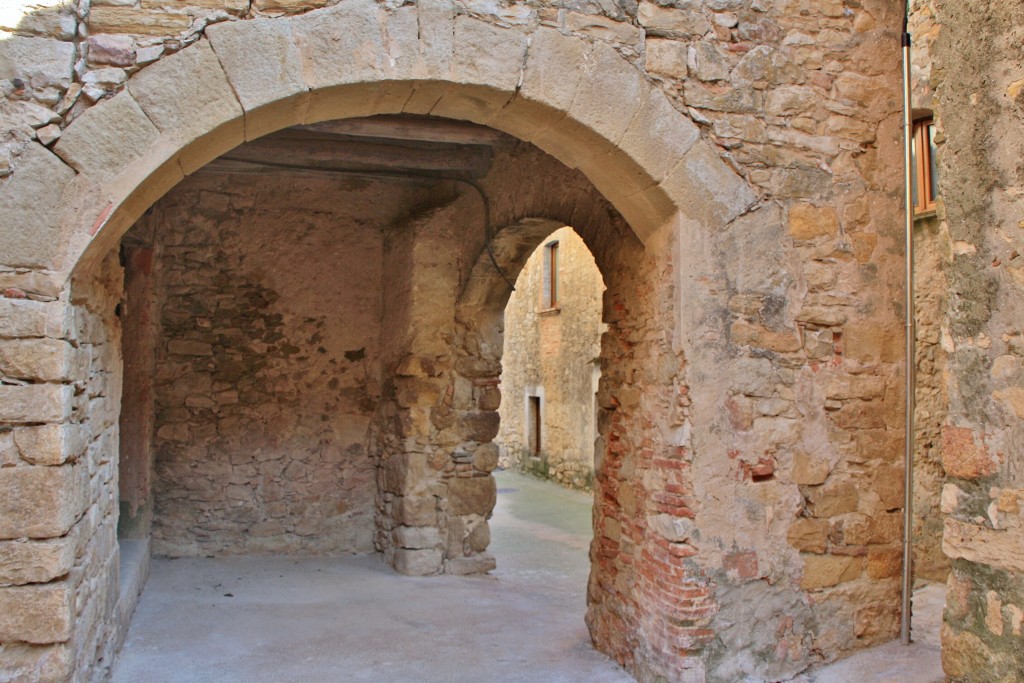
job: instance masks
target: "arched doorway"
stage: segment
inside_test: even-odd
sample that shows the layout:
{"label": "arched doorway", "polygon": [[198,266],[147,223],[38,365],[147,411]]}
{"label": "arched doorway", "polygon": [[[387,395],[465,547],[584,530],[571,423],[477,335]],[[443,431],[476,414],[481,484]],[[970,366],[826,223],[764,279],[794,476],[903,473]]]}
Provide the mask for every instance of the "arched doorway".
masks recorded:
{"label": "arched doorway", "polygon": [[[775,652],[760,633],[784,633],[786,655],[779,671],[801,670],[821,652],[842,653],[852,632],[860,645],[890,632],[893,540],[885,530],[854,551],[851,544],[794,546],[785,539],[798,517],[816,530],[844,522],[857,506],[880,518],[898,508],[878,494],[888,471],[847,462],[884,462],[896,424],[883,405],[894,361],[880,352],[895,319],[888,313],[880,335],[835,336],[844,324],[859,334],[867,312],[823,296],[825,311],[789,293],[803,291],[815,267],[815,286],[830,291],[832,268],[861,284],[874,275],[889,236],[868,235],[854,245],[831,245],[838,230],[827,207],[755,206],[757,196],[647,77],[610,47],[545,28],[511,29],[452,12],[417,12],[419,31],[388,14],[383,25],[375,3],[353,2],[294,18],[226,23],[204,39],[138,73],[119,95],[90,109],[64,131],[55,156],[36,145],[15,181],[36,192],[19,205],[12,222],[30,228],[13,236],[8,258],[18,271],[12,280],[28,289],[85,359],[55,380],[3,391],[27,397],[11,418],[33,432],[21,457],[32,463],[59,455],[61,466],[39,474],[56,502],[12,537],[63,538],[74,525],[83,536],[72,575],[53,575],[44,590],[57,593],[50,632],[21,634],[61,659],[64,668],[93,668],[117,645],[118,620],[107,596],[116,578],[113,487],[119,382],[116,263],[104,261],[130,226],[168,189],[241,142],[291,125],[386,113],[426,114],[476,121],[533,143],[585,177],[606,202],[564,203],[542,211],[494,211],[490,225],[516,225],[535,215],[581,227],[602,224],[593,207],[612,205],[628,226],[624,250],[607,272],[622,283],[605,319],[622,334],[609,348],[608,392],[601,392],[610,465],[606,512],[596,523],[602,542],[602,574],[592,581],[594,633],[609,635],[602,646],[643,674],[697,678],[731,652]],[[437,420],[475,437],[417,451],[396,439],[381,446],[386,490],[394,496],[380,518],[394,521],[409,508],[460,519],[466,534],[479,527],[490,496],[486,465],[491,418],[485,386],[495,376],[488,318],[460,304],[451,332],[453,367],[441,371],[396,347],[389,418]],[[452,412],[416,405],[403,390],[424,378],[436,385],[445,372]],[[443,491],[420,485],[431,455],[466,444]],[[394,565],[454,568],[444,551],[423,553],[410,537],[395,546]],[[781,606],[765,613],[771,628],[744,630],[737,616],[752,602]],[[773,175],[780,192],[820,178],[816,172]],[[477,572],[487,561],[463,543],[458,568]],[[848,349],[877,382],[853,382],[861,368],[842,364]],[[386,532],[392,539],[422,525],[397,524]],[[608,232],[597,232],[591,250],[601,254]],[[884,308],[877,285],[869,297],[876,312]]]}

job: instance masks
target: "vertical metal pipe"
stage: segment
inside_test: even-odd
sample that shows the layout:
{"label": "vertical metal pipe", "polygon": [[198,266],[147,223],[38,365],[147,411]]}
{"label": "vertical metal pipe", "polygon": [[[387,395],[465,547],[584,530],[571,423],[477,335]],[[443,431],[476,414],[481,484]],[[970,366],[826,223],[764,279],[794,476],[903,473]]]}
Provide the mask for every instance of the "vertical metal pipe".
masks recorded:
{"label": "vertical metal pipe", "polygon": [[[905,10],[902,39],[904,131],[905,270],[905,424],[904,457],[905,470],[904,483],[905,490],[903,530],[903,560],[901,592],[901,642],[908,646],[911,641],[911,603],[913,572],[913,457],[915,424],[914,419],[916,379],[914,273],[913,216],[912,174],[914,174],[912,148],[913,127],[911,97],[911,40],[908,27],[909,21],[909,5]],[[918,190],[922,192],[927,190],[922,187]]]}

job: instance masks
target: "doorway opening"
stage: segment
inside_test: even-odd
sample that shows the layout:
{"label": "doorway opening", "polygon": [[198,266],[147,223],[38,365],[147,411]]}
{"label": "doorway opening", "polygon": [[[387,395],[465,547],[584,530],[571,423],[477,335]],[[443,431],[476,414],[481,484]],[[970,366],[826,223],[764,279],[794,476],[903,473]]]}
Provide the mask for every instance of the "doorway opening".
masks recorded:
{"label": "doorway opening", "polygon": [[603,277],[583,239],[570,227],[563,226],[544,239],[526,262],[505,308],[501,392],[501,425],[497,439],[502,467],[548,479],[570,488],[588,491],[593,489],[595,441],[597,437],[597,409],[596,396],[600,375],[601,338],[607,328],[602,319]]}

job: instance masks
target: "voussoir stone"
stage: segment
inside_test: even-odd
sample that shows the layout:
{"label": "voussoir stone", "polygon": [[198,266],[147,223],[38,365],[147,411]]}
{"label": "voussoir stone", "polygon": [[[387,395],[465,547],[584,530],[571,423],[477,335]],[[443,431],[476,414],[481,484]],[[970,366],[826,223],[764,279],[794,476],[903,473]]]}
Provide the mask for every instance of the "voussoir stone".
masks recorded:
{"label": "voussoir stone", "polygon": [[502,28],[486,22],[460,15],[455,22],[455,42],[454,81],[462,83],[484,84],[510,93],[514,91],[519,83],[524,56],[527,48],[527,38],[520,32]]}
{"label": "voussoir stone", "polygon": [[748,184],[722,161],[709,145],[701,142],[694,145],[674,169],[670,172],[661,185],[677,205],[695,218],[703,221],[709,227],[720,227],[734,219],[754,203],[756,196]]}
{"label": "voussoir stone", "polygon": [[225,22],[208,27],[207,32],[212,46],[244,110],[248,112],[281,99],[304,92],[307,88],[302,73],[302,61],[293,37],[291,22],[274,19],[254,19],[249,21]]}
{"label": "voussoir stone", "polygon": [[378,6],[371,0],[347,0],[332,7],[307,13],[292,20],[292,30],[300,50],[303,76],[308,87],[312,90],[338,85],[376,80],[382,75],[382,60],[384,45]]}
{"label": "voussoir stone", "polygon": [[118,174],[130,163],[145,154],[161,134],[129,92],[123,91],[111,99],[103,101],[88,109],[65,130],[55,148],[56,153],[78,171],[101,181]]}
{"label": "voussoir stone", "polygon": [[645,101],[651,86],[640,74],[637,69],[623,58],[610,46],[601,43],[596,45],[591,53],[569,112],[574,119],[611,143],[616,143],[623,135],[640,106]]}
{"label": "voussoir stone", "polygon": [[207,41],[200,41],[171,56],[164,58],[145,68],[128,81],[128,90],[162,134],[172,135],[178,141],[187,143],[234,119],[241,117],[243,113],[218,59]]}
{"label": "voussoir stone", "polygon": [[632,158],[657,182],[664,178],[675,165],[693,146],[699,137],[699,130],[693,122],[673,107],[660,89],[652,88],[619,143],[620,149]]}

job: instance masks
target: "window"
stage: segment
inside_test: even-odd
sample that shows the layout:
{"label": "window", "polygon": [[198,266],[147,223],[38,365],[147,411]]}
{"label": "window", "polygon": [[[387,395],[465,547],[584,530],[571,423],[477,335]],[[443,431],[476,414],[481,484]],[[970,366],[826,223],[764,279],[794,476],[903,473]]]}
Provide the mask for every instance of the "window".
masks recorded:
{"label": "window", "polygon": [[543,309],[554,309],[558,308],[558,255],[559,241],[552,241],[545,245],[544,253],[543,276]]}
{"label": "window", "polygon": [[935,200],[937,195],[938,175],[936,164],[935,129],[933,120],[929,118],[918,121],[914,123],[911,148],[912,152],[912,194],[915,213],[923,213],[935,210]]}
{"label": "window", "polygon": [[535,456],[539,456],[541,452],[541,400],[539,396],[528,396],[528,406],[527,425],[529,444],[528,444],[530,455]]}

